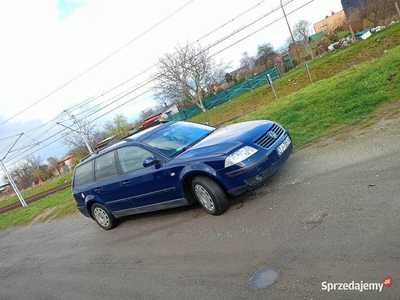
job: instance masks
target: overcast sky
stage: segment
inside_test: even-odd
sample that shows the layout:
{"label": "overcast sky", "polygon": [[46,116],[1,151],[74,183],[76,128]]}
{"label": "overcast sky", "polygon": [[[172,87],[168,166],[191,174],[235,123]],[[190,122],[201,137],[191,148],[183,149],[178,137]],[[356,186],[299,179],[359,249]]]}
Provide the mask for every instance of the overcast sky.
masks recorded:
{"label": "overcast sky", "polygon": [[[205,0],[144,1],[120,0],[39,0],[0,1],[1,46],[0,51],[0,157],[7,167],[28,155],[32,154],[45,160],[50,156],[60,158],[69,151],[56,142],[60,137],[59,132],[65,128],[55,122],[69,126],[73,125],[65,110],[79,118],[88,117],[99,125],[119,114],[123,114],[131,122],[136,120],[141,110],[154,106],[154,101],[147,91],[152,84],[143,84],[154,71],[153,66],[164,53],[173,52],[174,46],[197,42],[203,47],[214,45],[210,50],[216,59],[231,63],[232,69],[238,68],[241,55],[244,51],[255,56],[258,44],[270,43],[278,50],[290,36],[280,5],[280,0],[215,1]],[[302,18],[313,24],[342,9],[341,0],[282,0],[291,27]]]}

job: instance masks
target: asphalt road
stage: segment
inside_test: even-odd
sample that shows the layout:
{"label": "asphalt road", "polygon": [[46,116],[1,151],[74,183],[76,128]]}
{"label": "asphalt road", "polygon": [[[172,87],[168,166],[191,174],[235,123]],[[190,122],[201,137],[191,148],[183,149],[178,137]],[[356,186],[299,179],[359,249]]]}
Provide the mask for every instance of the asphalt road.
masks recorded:
{"label": "asphalt road", "polygon": [[[209,215],[198,206],[170,210],[125,218],[120,226],[111,231],[103,231],[91,220],[77,214],[64,219],[0,231],[0,299],[14,300],[95,299],[400,299],[400,117],[389,120],[380,120],[373,126],[360,130],[353,130],[331,139],[326,139],[314,145],[296,150],[282,170],[263,186],[237,199],[226,213],[217,217]],[[349,284],[380,283],[388,275],[393,283],[380,291],[325,291],[321,289],[329,283],[345,283]],[[266,288],[256,289],[251,278],[266,268],[272,268],[278,272],[277,282]],[[266,283],[268,278],[261,277],[261,283]]]}

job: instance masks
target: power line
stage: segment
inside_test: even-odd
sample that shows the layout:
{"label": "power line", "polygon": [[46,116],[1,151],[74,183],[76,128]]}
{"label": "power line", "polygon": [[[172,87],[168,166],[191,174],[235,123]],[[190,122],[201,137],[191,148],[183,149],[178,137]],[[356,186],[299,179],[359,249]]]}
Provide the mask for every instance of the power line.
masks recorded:
{"label": "power line", "polygon": [[[88,102],[93,101],[122,86],[143,74],[144,74],[154,68],[155,65],[152,66],[144,70],[133,76],[121,83],[106,91],[101,93],[101,95],[92,97],[83,102],[84,104],[80,103],[75,106],[82,106],[86,104],[85,102],[88,101]],[[221,29],[230,23],[234,21],[243,16],[252,10],[256,8],[266,1],[264,0],[251,7],[242,13],[239,14],[227,22],[226,22],[215,29],[209,32],[201,37],[191,44],[192,45],[196,43],[210,35]],[[126,91],[124,91],[119,94],[113,97],[118,97],[118,95],[122,94]],[[292,0],[287,1],[290,2],[294,0]],[[73,108],[69,108],[72,109],[73,111]],[[107,101],[110,99],[106,100]]]}
{"label": "power line", "polygon": [[[123,99],[134,92],[154,81],[155,78],[143,81],[132,88],[126,90],[104,101],[103,104],[117,97],[117,99],[97,110],[93,109],[87,117],[89,117],[99,112],[105,108]],[[282,19],[282,17],[274,21],[251,33],[235,42],[213,54],[212,57],[222,52],[236,44],[251,36],[265,28]],[[111,110],[106,112],[100,116],[90,121],[91,122],[95,121],[104,116],[108,114],[116,109],[149,92],[153,89],[151,88],[129,99]],[[239,32],[243,30],[243,28],[241,28],[211,44],[202,51],[206,51],[210,49],[225,40],[233,36]],[[101,96],[93,97],[89,98],[81,103],[74,106],[75,107],[81,107],[105,94],[102,92]],[[246,28],[252,25],[266,16],[269,15],[277,10],[275,7],[270,13],[266,14],[245,26]],[[54,141],[47,144],[34,152],[41,150],[51,144],[58,141],[63,137],[60,137]],[[296,11],[315,0],[312,0],[304,5],[288,13],[288,15]],[[38,143],[41,144],[58,135],[61,131],[60,132],[50,137]],[[119,87],[125,83],[130,80],[128,80],[123,83],[111,89],[110,91],[114,90]],[[16,155],[10,159],[10,160],[19,156],[20,155]],[[24,156],[27,157],[33,153]],[[36,143],[31,149],[37,145]],[[286,3],[292,2],[291,0]],[[89,110],[86,110],[87,113]],[[24,151],[25,154],[27,151]],[[123,96],[119,96],[123,94]],[[84,111],[81,113],[85,113]],[[128,92],[126,91],[131,90]]]}
{"label": "power line", "polygon": [[[151,66],[151,67],[144,71],[139,73],[120,84],[103,93],[99,96],[89,98],[83,102],[77,104],[75,107],[79,106],[81,107],[86,104],[99,98],[123,85],[137,77],[145,73],[155,66]],[[197,39],[197,42],[208,36],[213,33],[225,26],[229,23],[234,21],[247,13],[263,3],[266,0],[263,0],[257,4],[252,7],[248,9],[244,12],[236,16],[229,21],[223,24],[216,29],[210,32],[203,36],[199,39]],[[34,129],[29,131],[32,132],[40,130],[40,128],[44,127],[48,124],[57,119],[57,117],[52,120]],[[109,101],[113,98],[117,97],[117,102],[120,98],[119,95],[125,94],[125,96],[129,94],[124,91],[116,95],[105,101]],[[164,19],[145,32],[140,35],[143,36],[144,34],[164,21]],[[135,40],[132,40],[131,42],[125,45],[125,46],[114,52],[114,54],[116,53],[129,44]],[[176,11],[178,11],[190,3],[190,2]],[[138,84],[142,86],[142,83]],[[69,109],[75,109],[73,107]],[[18,115],[17,113],[14,117]],[[50,95],[45,97],[51,96]],[[25,110],[29,109],[30,107]],[[102,60],[103,61],[106,59]]]}
{"label": "power line", "polygon": [[[216,41],[205,48],[204,51],[208,50],[225,40],[229,38],[243,30],[253,25],[264,18],[268,16],[280,8],[280,6],[271,11],[271,12],[265,14],[259,17],[255,20],[251,22],[251,23],[241,27],[241,28],[232,32],[226,36]],[[123,83],[102,94],[103,95],[108,92],[115,89],[136,77],[148,71],[154,67],[154,64],[153,66],[140,73],[129,79]],[[119,97],[115,100],[115,102],[128,95],[137,89],[133,89],[135,90],[128,92],[124,91],[117,95],[125,94],[125,95],[121,97],[115,96],[114,97]],[[216,29],[219,29],[223,27],[230,22],[245,14],[241,13],[230,21],[225,23]],[[265,1],[263,1],[245,11],[245,13],[246,13],[258,6]],[[217,30],[213,30],[199,39],[195,40],[198,41],[216,31]],[[136,85],[141,87],[144,85],[143,82]],[[106,101],[110,101],[113,97],[105,100]],[[290,0],[286,2],[288,3],[293,1],[294,0]],[[147,82],[149,83],[154,80],[151,80]],[[109,106],[111,104],[109,104],[105,106]],[[193,45],[195,42],[191,44]],[[97,99],[98,97],[94,98]],[[218,52],[219,53],[222,51]]]}
{"label": "power line", "polygon": [[135,41],[143,36],[153,29],[161,24],[181,10],[195,0],[191,0],[185,4],[163,19],[133,39],[101,60],[86,70],[76,76],[45,96],[13,116],[0,123],[0,126],[13,119],[26,111],[41,102],[57,92],[63,88],[76,80],[96,67],[116,54],[131,44]]}

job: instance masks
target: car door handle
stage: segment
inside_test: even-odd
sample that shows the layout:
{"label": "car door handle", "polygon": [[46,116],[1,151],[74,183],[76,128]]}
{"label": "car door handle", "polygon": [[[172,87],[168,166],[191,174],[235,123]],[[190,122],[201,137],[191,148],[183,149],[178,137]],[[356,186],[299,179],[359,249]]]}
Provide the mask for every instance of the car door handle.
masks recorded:
{"label": "car door handle", "polygon": [[129,186],[130,184],[130,180],[127,180],[123,182],[122,185],[125,186]]}

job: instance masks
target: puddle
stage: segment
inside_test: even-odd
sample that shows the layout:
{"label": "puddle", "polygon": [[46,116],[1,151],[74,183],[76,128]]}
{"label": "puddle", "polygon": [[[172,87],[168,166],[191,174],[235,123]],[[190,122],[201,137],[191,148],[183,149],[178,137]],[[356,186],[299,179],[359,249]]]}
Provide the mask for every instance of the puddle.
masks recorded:
{"label": "puddle", "polygon": [[251,283],[255,289],[264,289],[269,287],[276,282],[279,276],[279,272],[276,269],[272,268],[267,268],[260,271],[251,279]]}

